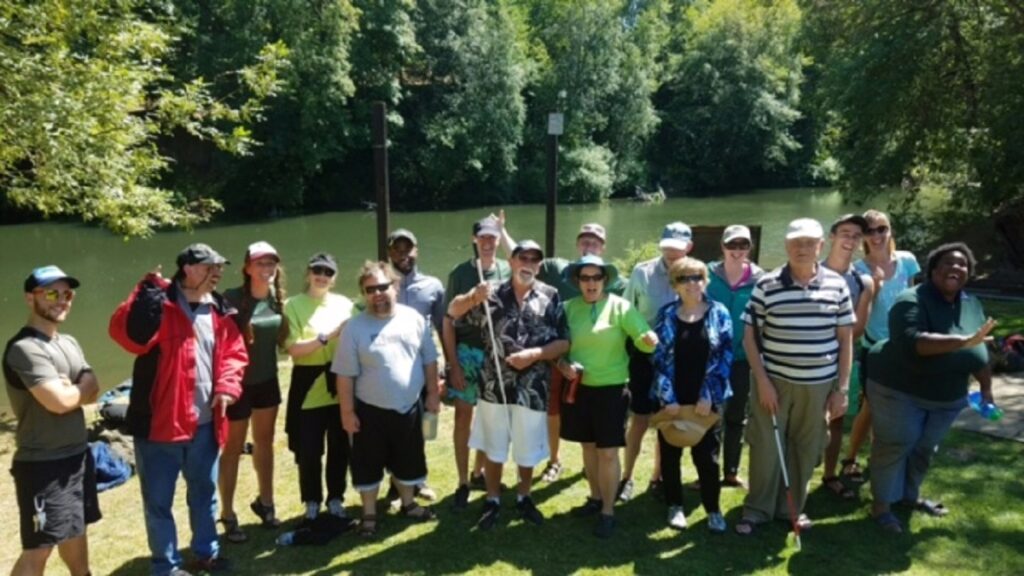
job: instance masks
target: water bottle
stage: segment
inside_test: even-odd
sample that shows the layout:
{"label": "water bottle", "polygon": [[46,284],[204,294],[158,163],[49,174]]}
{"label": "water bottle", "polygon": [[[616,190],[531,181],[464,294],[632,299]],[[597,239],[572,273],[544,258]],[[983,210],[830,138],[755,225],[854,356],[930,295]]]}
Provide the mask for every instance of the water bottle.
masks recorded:
{"label": "water bottle", "polygon": [[289,546],[293,545],[295,532],[293,531],[288,531],[283,533],[276,539],[276,543],[281,546]]}
{"label": "water bottle", "polygon": [[423,437],[425,441],[435,440],[437,438],[438,430],[438,415],[432,412],[424,411],[422,414],[422,425]]}
{"label": "water bottle", "polygon": [[969,394],[968,398],[970,407],[984,418],[990,421],[997,421],[1001,419],[1003,415],[1003,411],[993,403],[983,403],[980,391],[974,391]]}

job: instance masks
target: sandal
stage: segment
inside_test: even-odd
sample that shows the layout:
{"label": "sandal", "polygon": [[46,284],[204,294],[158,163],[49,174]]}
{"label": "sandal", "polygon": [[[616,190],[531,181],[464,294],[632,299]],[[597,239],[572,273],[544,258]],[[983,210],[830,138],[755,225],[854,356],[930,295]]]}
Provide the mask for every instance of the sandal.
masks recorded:
{"label": "sandal", "polygon": [[823,486],[831,492],[843,500],[851,500],[855,499],[857,495],[854,490],[846,486],[839,477],[835,476],[825,477],[822,480]]}
{"label": "sandal", "polygon": [[275,507],[272,505],[268,506],[262,503],[262,502],[258,496],[250,505],[250,509],[260,518],[262,527],[267,528],[278,528],[282,523],[276,518]]}
{"label": "sandal", "polygon": [[362,518],[356,531],[358,535],[364,538],[372,538],[377,535],[378,527],[378,520],[376,515],[364,515]]}
{"label": "sandal", "polygon": [[563,469],[561,462],[557,461],[549,461],[541,476],[541,481],[548,483],[555,482],[562,475]]}
{"label": "sandal", "polygon": [[903,532],[902,526],[898,518],[891,512],[885,512],[873,517],[874,522],[881,528],[887,532],[895,534],[899,534]]}
{"label": "sandal", "polygon": [[809,531],[813,528],[814,524],[812,520],[805,514],[801,513],[798,517],[796,521],[797,526],[801,532],[805,532]]}
{"label": "sandal", "polygon": [[943,517],[949,514],[949,510],[943,503],[925,499],[921,499],[914,503],[913,504],[913,508],[918,511],[923,512],[932,517]]}
{"label": "sandal", "polygon": [[741,536],[749,536],[753,535],[757,528],[759,523],[749,518],[741,518],[736,524],[734,528],[736,533]]}
{"label": "sandal", "polygon": [[851,458],[841,460],[842,470],[841,475],[852,483],[861,484],[865,482],[863,471],[856,459]]}
{"label": "sandal", "polygon": [[246,542],[248,538],[245,532],[240,527],[237,516],[230,518],[222,518],[218,521],[225,526],[224,536],[228,542],[238,544]]}
{"label": "sandal", "polygon": [[429,521],[436,519],[436,515],[431,508],[422,506],[414,501],[406,505],[401,507],[401,514],[406,518],[421,522]]}
{"label": "sandal", "polygon": [[739,488],[745,490],[747,489],[747,484],[737,476],[725,476],[720,484],[724,487],[728,487]]}

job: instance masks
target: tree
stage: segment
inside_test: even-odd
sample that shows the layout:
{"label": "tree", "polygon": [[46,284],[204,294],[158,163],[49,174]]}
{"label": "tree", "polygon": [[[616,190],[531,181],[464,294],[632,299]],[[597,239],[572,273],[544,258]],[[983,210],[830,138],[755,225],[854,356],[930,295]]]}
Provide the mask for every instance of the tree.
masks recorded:
{"label": "tree", "polygon": [[245,153],[253,143],[247,127],[260,112],[260,102],[278,87],[276,72],[286,51],[282,45],[267,46],[253,56],[248,66],[229,72],[246,94],[234,106],[214,97],[205,78],[173,79],[162,62],[174,47],[173,29],[132,0],[55,0],[31,3],[1,0],[0,9],[0,126],[0,184],[10,204],[50,216],[72,216],[99,223],[125,236],[147,235],[160,226],[190,226],[209,218],[220,206],[213,198],[189,197],[154,184],[168,163],[155,144],[157,135],[182,130],[234,153]]}

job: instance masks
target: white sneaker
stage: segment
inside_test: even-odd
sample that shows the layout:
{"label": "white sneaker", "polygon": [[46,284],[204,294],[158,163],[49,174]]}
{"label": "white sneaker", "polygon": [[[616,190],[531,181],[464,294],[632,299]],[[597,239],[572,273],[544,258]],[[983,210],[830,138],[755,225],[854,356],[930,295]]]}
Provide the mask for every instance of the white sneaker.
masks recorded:
{"label": "white sneaker", "polygon": [[683,507],[681,506],[670,506],[668,512],[667,520],[670,527],[679,530],[685,530],[687,527],[687,522]]}
{"label": "white sneaker", "polygon": [[314,519],[318,516],[319,512],[319,503],[310,501],[305,503],[306,509],[305,514],[305,518],[310,520]]}
{"label": "white sneaker", "polygon": [[347,515],[341,501],[337,499],[333,499],[327,502],[329,513],[337,517],[342,518],[347,518]]}

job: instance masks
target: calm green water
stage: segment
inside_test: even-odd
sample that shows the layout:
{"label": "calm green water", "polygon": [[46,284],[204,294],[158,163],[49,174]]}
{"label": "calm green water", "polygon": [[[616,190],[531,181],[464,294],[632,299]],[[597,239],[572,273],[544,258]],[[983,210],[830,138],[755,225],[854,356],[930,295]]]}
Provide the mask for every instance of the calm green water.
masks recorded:
{"label": "calm green water", "polygon": [[[294,271],[288,284],[291,290],[300,290],[305,259],[319,249],[336,254],[341,270],[337,290],[351,296],[357,292],[354,276],[364,259],[375,257],[375,214],[368,212],[347,212],[284,219],[268,222],[211,227],[191,233],[162,233],[150,239],[125,241],[99,229],[67,224],[38,224],[0,227],[0,334],[4,342],[20,328],[27,314],[21,283],[33,267],[54,263],[83,282],[64,331],[77,337],[105,387],[113,386],[130,375],[131,357],[114,345],[107,335],[107,322],[112,311],[144,273],[160,263],[169,276],[178,250],[191,242],[204,241],[236,262],[227,269],[221,289],[240,284],[240,265],[246,246],[257,239],[271,242],[282,255],[286,271]],[[713,198],[675,199],[656,205],[627,202],[559,207],[557,253],[572,257],[576,232],[582,223],[594,221],[605,225],[609,233],[607,257],[622,257],[630,241],[641,243],[657,239],[663,225],[678,219],[693,225],[723,225],[736,222],[763,225],[761,264],[769,268],[783,261],[783,234],[786,223],[796,217],[815,217],[826,225],[845,209],[838,193],[816,189],[777,190]],[[392,227],[408,227],[419,237],[421,269],[445,280],[449,269],[471,255],[470,240],[472,222],[491,211],[485,208],[460,211],[392,214]],[[516,239],[533,238],[543,244],[544,206],[513,206],[507,209],[508,228]],[[3,394],[0,407],[9,402]]]}

